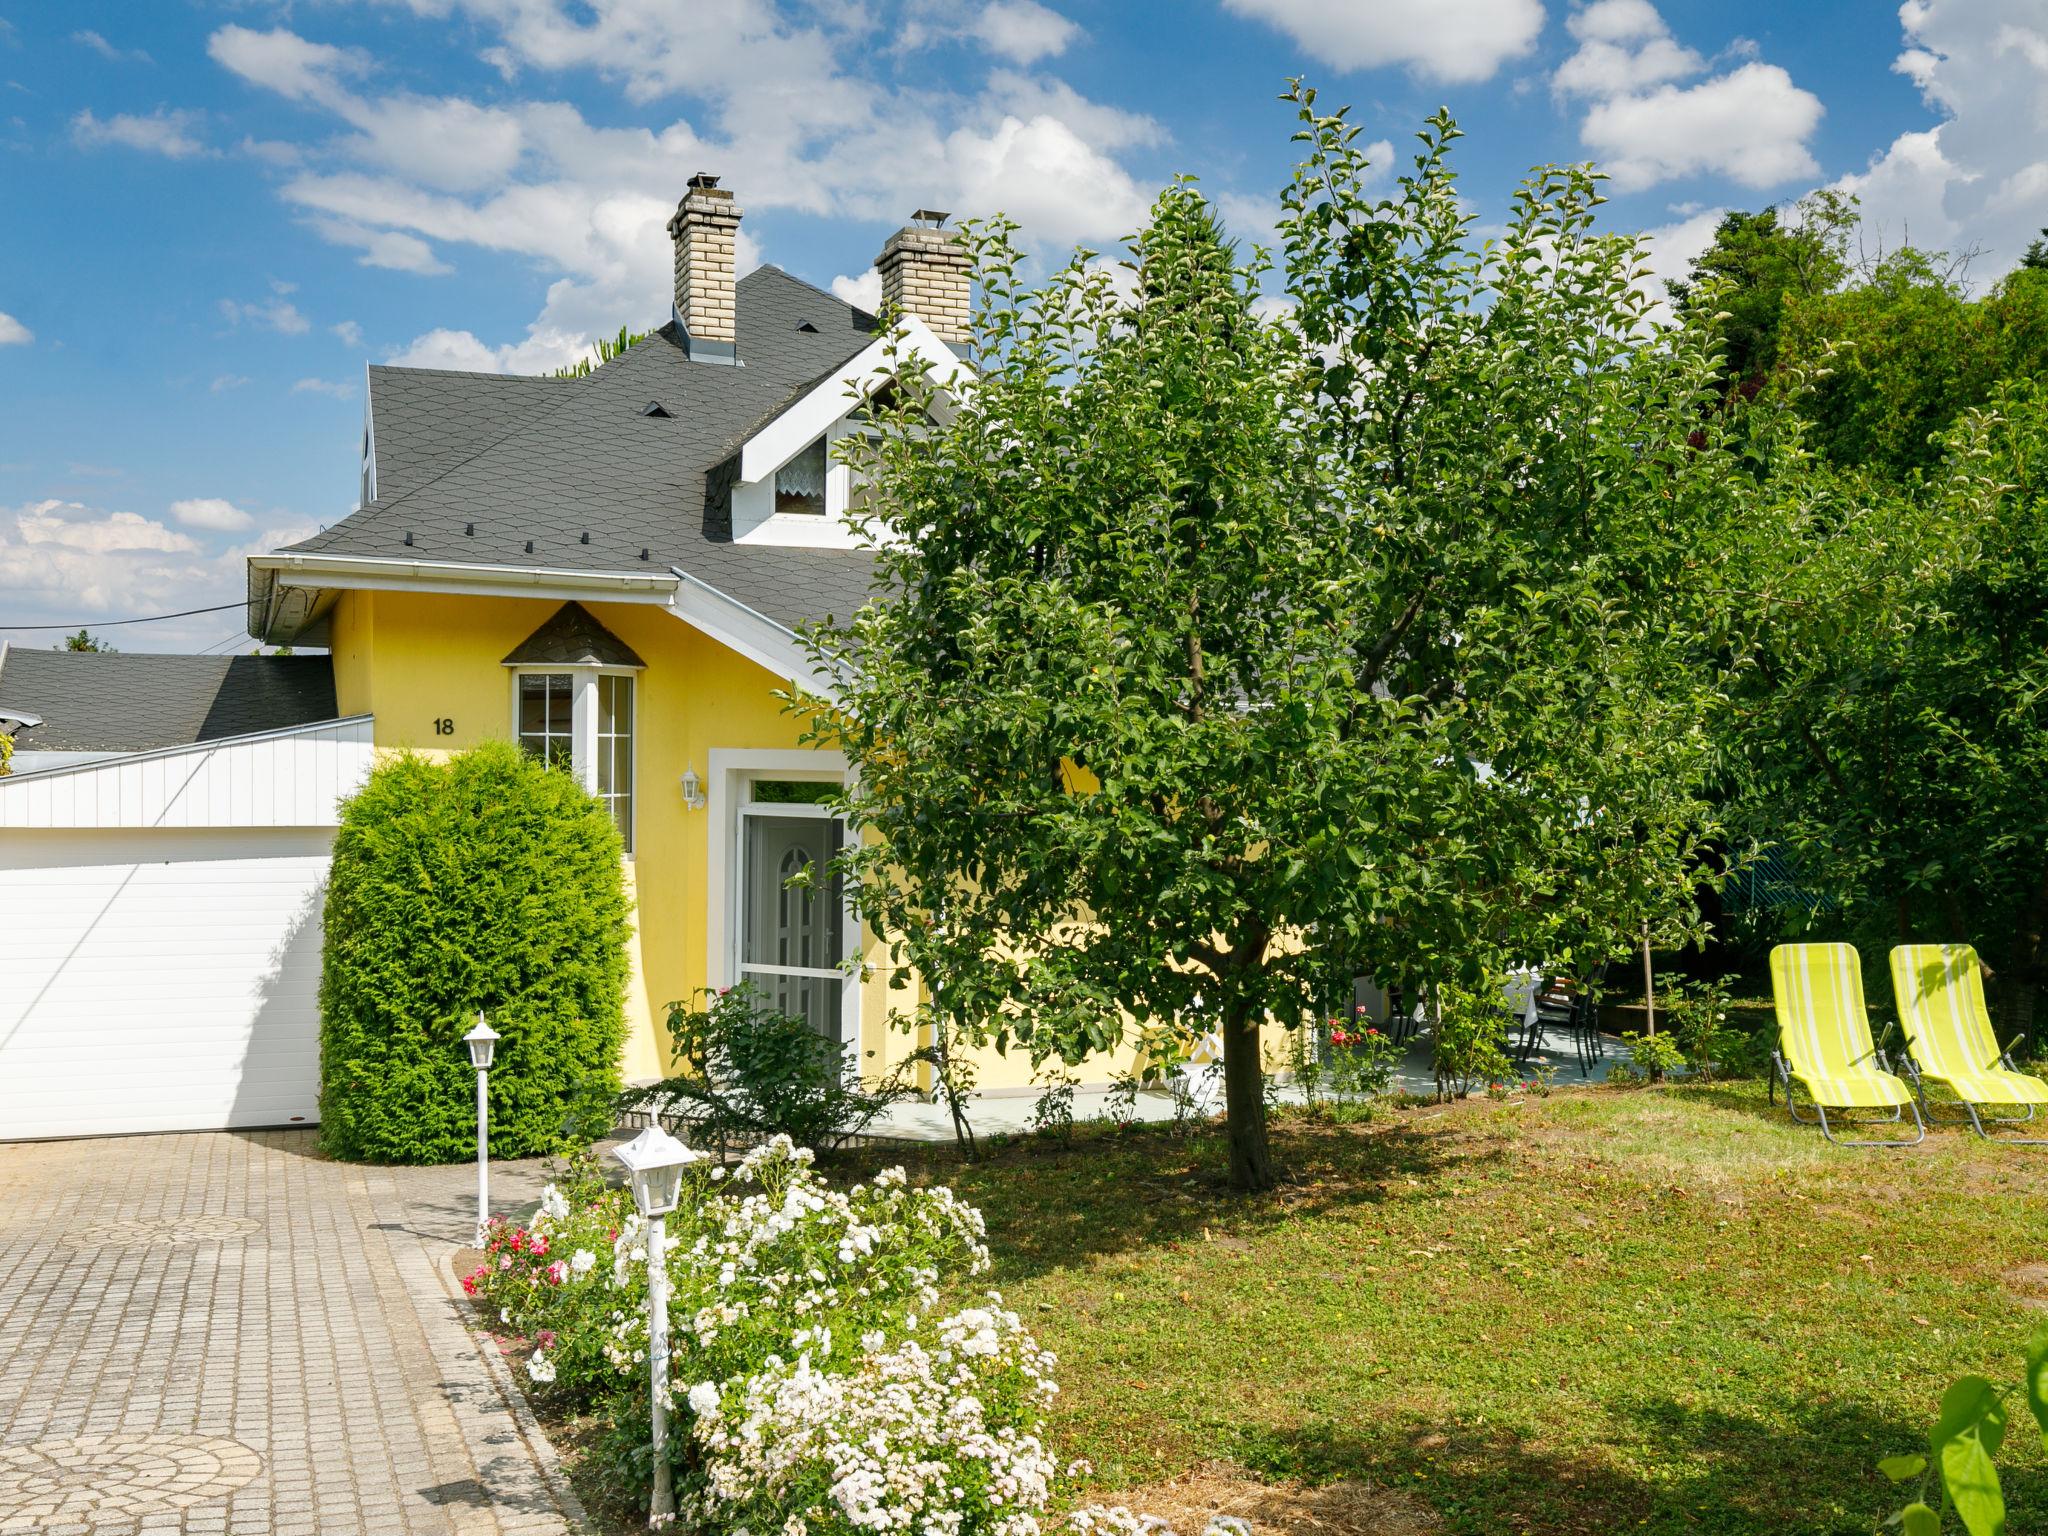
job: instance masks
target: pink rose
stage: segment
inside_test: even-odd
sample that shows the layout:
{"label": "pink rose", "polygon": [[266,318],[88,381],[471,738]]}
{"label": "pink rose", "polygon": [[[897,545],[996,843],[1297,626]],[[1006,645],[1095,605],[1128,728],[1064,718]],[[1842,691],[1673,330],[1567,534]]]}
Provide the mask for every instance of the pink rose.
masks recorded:
{"label": "pink rose", "polygon": [[556,1260],[547,1267],[546,1273],[550,1283],[558,1286],[566,1282],[569,1273],[567,1265],[564,1261]]}

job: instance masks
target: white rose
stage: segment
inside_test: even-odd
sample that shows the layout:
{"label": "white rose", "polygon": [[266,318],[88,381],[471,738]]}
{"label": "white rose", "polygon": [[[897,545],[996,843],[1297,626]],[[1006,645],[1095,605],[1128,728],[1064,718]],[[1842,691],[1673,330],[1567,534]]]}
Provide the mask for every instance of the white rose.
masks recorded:
{"label": "white rose", "polygon": [[688,1402],[694,1414],[701,1418],[717,1418],[720,1405],[720,1395],[717,1387],[714,1383],[707,1381],[693,1385],[688,1394]]}

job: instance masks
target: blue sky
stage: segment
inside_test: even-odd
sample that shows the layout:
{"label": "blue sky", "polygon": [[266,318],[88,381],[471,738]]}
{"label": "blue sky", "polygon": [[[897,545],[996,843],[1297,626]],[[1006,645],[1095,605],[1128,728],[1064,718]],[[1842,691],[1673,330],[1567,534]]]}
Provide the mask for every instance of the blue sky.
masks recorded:
{"label": "blue sky", "polygon": [[[1863,197],[1870,243],[1980,248],[1974,276],[1994,280],[2048,216],[2048,0],[1912,0],[1902,8],[1843,0],[986,0],[104,0],[0,1],[0,621],[0,640],[48,645],[54,634],[7,626],[106,621],[235,600],[244,554],[298,537],[352,509],[366,362],[541,371],[579,355],[593,335],[666,318],[668,251],[662,223],[694,170],[720,172],[746,209],[742,255],[861,296],[880,242],[918,205],[1014,214],[1046,260],[1079,243],[1111,247],[1169,175],[1194,172],[1244,238],[1261,239],[1293,158],[1281,83],[1304,73],[1395,154],[1440,103],[1462,121],[1461,183],[1484,224],[1532,162],[1595,159],[1614,173],[1611,227],[1649,232],[1655,266],[1678,273],[1724,208],[1761,206],[1839,182]],[[108,631],[124,649],[232,649],[240,633],[234,612]]]}

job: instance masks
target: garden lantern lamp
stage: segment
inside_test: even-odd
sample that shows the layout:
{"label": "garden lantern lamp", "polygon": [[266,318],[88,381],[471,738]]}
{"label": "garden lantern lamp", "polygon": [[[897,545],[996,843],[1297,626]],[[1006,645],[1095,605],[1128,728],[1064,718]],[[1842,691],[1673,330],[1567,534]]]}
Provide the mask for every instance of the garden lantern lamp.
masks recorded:
{"label": "garden lantern lamp", "polygon": [[667,1427],[666,1393],[669,1389],[668,1284],[665,1262],[665,1217],[678,1206],[683,1168],[703,1157],[655,1124],[615,1151],[616,1158],[626,1168],[636,1208],[647,1223],[646,1258],[648,1277],[648,1355],[651,1383],[652,1448],[654,1481],[650,1507],[650,1525],[658,1529],[672,1521],[675,1511],[671,1470],[666,1451]]}
{"label": "garden lantern lamp", "polygon": [[493,1060],[495,1043],[502,1037],[487,1025],[483,1012],[478,1011],[476,1027],[464,1037],[476,1074],[476,1092],[478,1199],[476,1242],[480,1248],[485,1241],[489,1215],[488,1200],[488,1072]]}

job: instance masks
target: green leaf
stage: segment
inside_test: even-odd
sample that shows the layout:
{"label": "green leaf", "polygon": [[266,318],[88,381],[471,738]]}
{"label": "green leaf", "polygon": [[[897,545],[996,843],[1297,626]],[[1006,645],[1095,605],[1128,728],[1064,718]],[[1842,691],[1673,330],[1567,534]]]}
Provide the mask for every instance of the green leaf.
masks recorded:
{"label": "green leaf", "polygon": [[1905,1536],[1939,1536],[1941,1524],[1938,1514],[1924,1503],[1916,1502],[1907,1506],[1901,1511],[1900,1527]]}
{"label": "green leaf", "polygon": [[2025,1390],[2029,1406],[2042,1433],[2044,1448],[2048,1448],[2048,1323],[2042,1323],[2028,1341],[2025,1352],[2026,1362]]}
{"label": "green leaf", "polygon": [[1942,1398],[1940,1414],[1930,1441],[1948,1499],[1970,1536],[2005,1536],[2005,1508],[1993,1458],[2003,1439],[2006,1415],[1994,1385],[1981,1376],[1965,1376],[1952,1383]]}
{"label": "green leaf", "polygon": [[1929,1462],[1925,1456],[1914,1454],[1882,1458],[1876,1465],[1895,1484],[1920,1476],[1926,1469]]}

